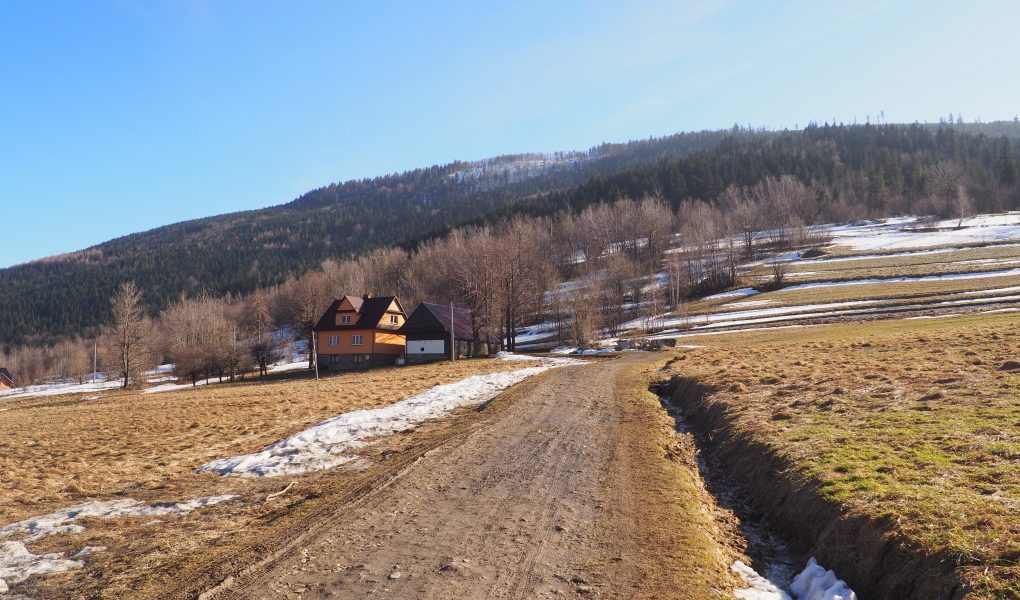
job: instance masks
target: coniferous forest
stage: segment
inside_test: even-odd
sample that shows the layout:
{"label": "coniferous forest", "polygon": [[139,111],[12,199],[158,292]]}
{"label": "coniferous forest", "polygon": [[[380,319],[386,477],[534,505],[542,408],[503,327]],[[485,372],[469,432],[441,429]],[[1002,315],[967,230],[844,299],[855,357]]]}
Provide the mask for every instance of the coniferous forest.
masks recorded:
{"label": "coniferous forest", "polygon": [[797,131],[768,132],[735,127],[731,130],[682,134],[622,144],[604,144],[586,152],[507,156],[476,162],[460,162],[371,179],[351,181],[318,188],[284,205],[178,223],[116,239],[84,250],[0,270],[0,346],[43,342],[65,336],[84,336],[110,320],[110,298],[121,283],[132,280],[141,290],[149,312],[154,314],[183,296],[243,294],[284,282],[329,258],[348,258],[378,247],[396,246],[407,250],[460,226],[491,223],[516,214],[544,216],[624,199],[658,198],[676,209],[683,200],[700,199],[713,204],[729,186],[750,186],[768,177],[793,176],[813,189],[819,221],[834,221],[914,212],[937,213],[942,209],[932,200],[941,185],[957,187],[977,213],[1020,207],[1020,122],[978,124],[813,126]]}

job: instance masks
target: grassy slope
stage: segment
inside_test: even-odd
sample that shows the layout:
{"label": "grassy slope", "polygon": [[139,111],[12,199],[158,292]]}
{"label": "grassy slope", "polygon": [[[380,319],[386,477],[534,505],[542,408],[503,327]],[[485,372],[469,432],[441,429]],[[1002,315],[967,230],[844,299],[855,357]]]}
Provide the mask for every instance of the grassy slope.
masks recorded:
{"label": "grassy slope", "polygon": [[620,554],[606,563],[593,565],[591,569],[607,581],[626,582],[633,598],[670,598],[682,590],[683,597],[695,600],[732,597],[727,584],[740,586],[728,567],[735,558],[742,558],[739,538],[734,531],[732,516],[718,507],[700,477],[696,460],[696,448],[690,434],[677,432],[673,421],[664,410],[657,396],[648,391],[649,386],[662,377],[658,369],[664,359],[641,362],[618,380],[616,392],[620,408],[621,432],[612,472],[613,487],[622,495],[609,508],[601,525],[604,536],[620,549]]}
{"label": "grassy slope", "polygon": [[736,435],[746,435],[786,459],[795,468],[784,476],[814,485],[820,497],[843,508],[847,518],[864,516],[918,552],[950,556],[959,564],[956,575],[968,585],[970,598],[1020,598],[1020,393],[1020,371],[1001,369],[1007,361],[1018,360],[1020,325],[1014,314],[919,321],[880,321],[774,333],[739,334],[703,340],[711,346],[695,350],[672,371],[698,380],[714,392],[711,401],[724,405],[727,423]]}

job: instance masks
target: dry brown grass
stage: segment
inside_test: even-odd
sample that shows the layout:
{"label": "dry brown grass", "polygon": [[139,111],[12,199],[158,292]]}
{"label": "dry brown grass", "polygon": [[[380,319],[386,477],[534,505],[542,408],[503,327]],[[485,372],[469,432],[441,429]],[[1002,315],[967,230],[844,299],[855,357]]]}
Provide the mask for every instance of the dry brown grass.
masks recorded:
{"label": "dry brown grass", "polygon": [[1003,315],[965,317],[951,320],[889,321],[837,325],[800,330],[729,335],[698,340],[710,347],[690,351],[674,373],[696,378],[715,391],[712,401],[724,403],[733,430],[763,443],[794,463],[797,480],[820,481],[819,493],[844,507],[850,516],[864,515],[889,528],[889,532],[928,552],[951,556],[960,563],[959,574],[971,587],[970,598],[1014,598],[1020,594],[1020,371],[1002,368],[1020,356],[1020,319]]}
{"label": "dry brown grass", "polygon": [[184,556],[218,544],[229,544],[232,538],[275,518],[288,502],[284,497],[278,505],[252,503],[298,479],[303,493],[337,476],[328,472],[284,479],[241,479],[194,473],[195,468],[213,459],[256,451],[325,419],[347,411],[384,406],[443,383],[449,383],[474,374],[520,369],[525,363],[486,359],[377,370],[326,377],[318,381],[306,376],[266,383],[252,382],[206,386],[180,391],[152,394],[131,391],[106,393],[99,400],[83,401],[82,394],[4,401],[0,421],[0,526],[84,501],[131,497],[145,501],[178,501],[211,494],[238,494],[241,500],[200,510],[183,517],[151,519],[90,520],[85,534],[50,536],[28,546],[34,552],[73,552],[85,545],[104,545],[110,549],[87,559],[85,569],[28,580],[43,597],[73,589],[90,596],[105,588],[114,597],[136,589],[139,581],[151,581]]}
{"label": "dry brown grass", "polygon": [[658,369],[665,361],[655,356],[631,367],[618,381],[616,392],[620,411],[621,429],[617,452],[609,476],[617,495],[600,525],[604,536],[613,541],[619,555],[591,568],[607,580],[629,582],[632,586],[628,591],[632,598],[667,598],[682,592],[683,597],[696,600],[731,596],[727,586],[741,587],[742,582],[728,569],[735,559],[748,560],[732,514],[718,506],[699,475],[693,435],[677,431],[675,421],[664,410],[658,397],[649,391],[650,384],[660,381],[662,374]]}

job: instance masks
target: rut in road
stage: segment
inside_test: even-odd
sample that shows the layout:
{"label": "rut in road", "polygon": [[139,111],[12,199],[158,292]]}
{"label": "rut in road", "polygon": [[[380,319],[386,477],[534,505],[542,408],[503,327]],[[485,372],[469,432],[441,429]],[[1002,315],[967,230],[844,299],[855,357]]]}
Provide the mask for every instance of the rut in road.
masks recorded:
{"label": "rut in road", "polygon": [[585,588],[590,576],[584,569],[599,548],[595,524],[606,503],[605,481],[612,453],[611,440],[618,422],[612,390],[624,359],[558,369],[513,403],[495,424],[475,432],[450,451],[425,455],[414,468],[336,522],[316,524],[317,531],[300,552],[272,567],[249,589],[231,591],[243,597],[276,597],[299,592],[304,598],[357,597],[383,592],[402,598],[504,598],[551,597]]}

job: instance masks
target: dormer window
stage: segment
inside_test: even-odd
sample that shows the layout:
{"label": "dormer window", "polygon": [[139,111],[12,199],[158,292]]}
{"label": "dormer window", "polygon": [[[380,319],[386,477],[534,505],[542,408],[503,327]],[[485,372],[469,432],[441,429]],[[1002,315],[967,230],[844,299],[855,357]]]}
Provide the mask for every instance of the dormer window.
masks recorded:
{"label": "dormer window", "polygon": [[351,322],[351,315],[342,315],[341,318],[341,324],[350,324]]}
{"label": "dormer window", "polygon": [[396,325],[399,324],[398,316],[396,315],[390,315],[390,324]]}

